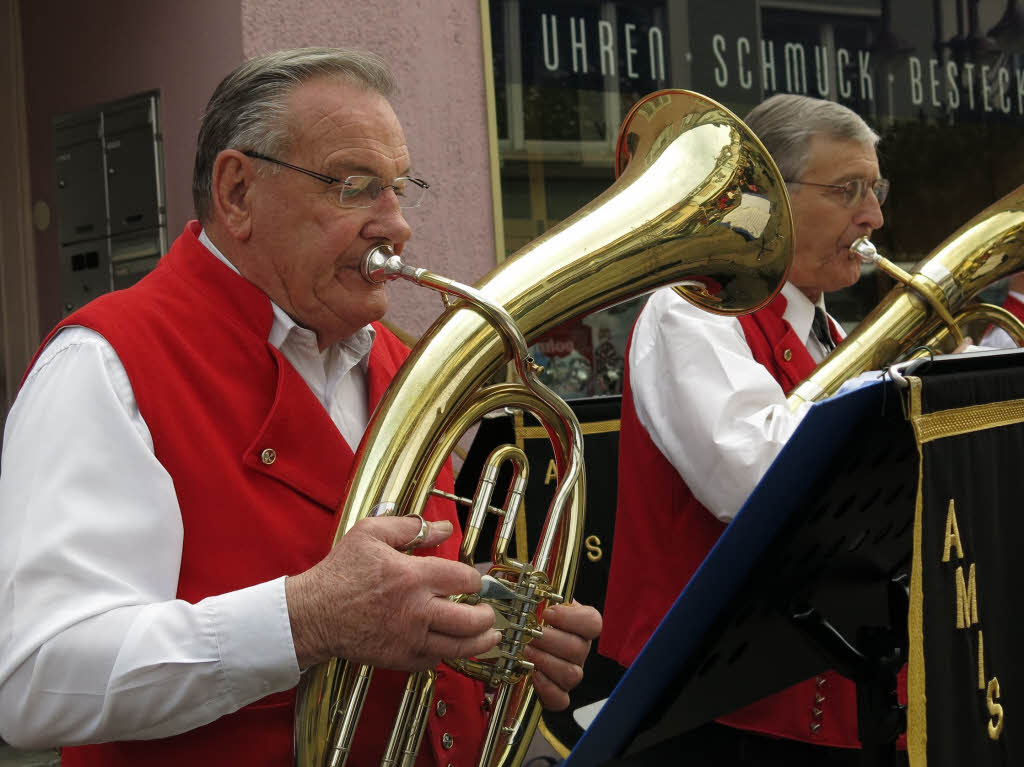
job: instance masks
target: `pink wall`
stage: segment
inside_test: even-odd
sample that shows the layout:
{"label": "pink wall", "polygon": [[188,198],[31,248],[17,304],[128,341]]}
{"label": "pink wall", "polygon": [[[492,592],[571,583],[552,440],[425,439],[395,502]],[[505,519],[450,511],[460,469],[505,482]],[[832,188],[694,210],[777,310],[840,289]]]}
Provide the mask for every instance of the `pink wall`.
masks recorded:
{"label": "pink wall", "polygon": [[[384,56],[394,68],[401,89],[393,105],[403,124],[415,171],[433,184],[428,205],[407,216],[414,233],[405,256],[412,263],[472,284],[495,265],[495,254],[479,0],[404,0],[399,4],[365,0],[242,0],[242,34],[246,58],[281,48],[316,45],[363,48]],[[442,308],[437,294],[405,284],[392,285],[388,321],[418,336]]]}
{"label": "pink wall", "polygon": [[[176,0],[172,2],[139,2],[135,0],[32,0],[21,3],[30,156],[32,202],[43,200],[55,211],[55,178],[52,125],[54,116],[155,89],[160,91],[169,239],[173,240],[192,216],[191,176],[198,122],[205,103],[220,78],[242,60],[241,17],[239,0]],[[57,234],[55,222],[44,232],[35,232],[40,310],[40,330],[44,334],[60,319]]]}
{"label": "pink wall", "polygon": [[[433,183],[429,205],[408,214],[415,235],[407,253],[410,261],[467,282],[474,282],[495,265],[479,0],[405,0],[399,6],[368,0],[177,0],[170,2],[119,0],[25,0],[21,3],[30,150],[32,203],[41,200],[56,208],[51,120],[57,115],[154,89],[160,90],[169,238],[174,239],[192,214],[190,185],[196,133],[201,112],[217,81],[243,59],[280,48],[319,45],[365,48],[382,54],[394,67],[401,89],[394,106],[405,128],[415,171]],[[59,318],[58,242],[55,223],[45,232],[35,232],[41,332],[45,334]],[[421,333],[442,308],[437,295],[405,284],[393,286],[389,321],[416,336]]]}

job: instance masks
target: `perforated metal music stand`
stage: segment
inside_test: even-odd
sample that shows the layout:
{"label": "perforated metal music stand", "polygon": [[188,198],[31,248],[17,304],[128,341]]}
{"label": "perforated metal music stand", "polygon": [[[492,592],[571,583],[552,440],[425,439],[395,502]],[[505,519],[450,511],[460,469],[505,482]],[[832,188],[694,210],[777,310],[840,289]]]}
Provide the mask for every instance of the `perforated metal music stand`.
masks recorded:
{"label": "perforated metal music stand", "polygon": [[909,571],[917,480],[917,452],[911,427],[904,417],[894,383],[878,381],[814,406],[626,674],[565,763],[571,767],[592,767],[620,755],[640,755],[647,749],[807,678],[845,662],[837,635],[859,642],[872,627],[890,627],[892,583]]}

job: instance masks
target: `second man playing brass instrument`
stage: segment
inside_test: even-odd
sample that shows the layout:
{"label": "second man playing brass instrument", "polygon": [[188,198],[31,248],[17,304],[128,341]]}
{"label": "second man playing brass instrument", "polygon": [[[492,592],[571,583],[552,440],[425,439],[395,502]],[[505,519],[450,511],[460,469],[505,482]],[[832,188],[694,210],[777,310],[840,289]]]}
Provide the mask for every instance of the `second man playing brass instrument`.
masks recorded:
{"label": "second man playing brass instrument", "polygon": [[[671,290],[655,292],[639,316],[629,346],[619,454],[619,498],[601,652],[628,666],[799,423],[807,407],[791,413],[785,395],[825,357],[843,333],[825,311],[824,294],[854,284],[862,264],[849,245],[882,226],[887,182],[881,178],[875,148],[879,137],[854,112],[836,103],[780,94],[756,108],[744,119],[770,152],[788,183],[795,224],[794,260],[783,292],[764,309],[739,319],[698,312]],[[781,692],[683,736],[683,743],[672,743],[673,758],[691,764],[855,764],[859,758],[854,684],[832,672]],[[637,593],[627,585],[639,581],[658,585]]]}

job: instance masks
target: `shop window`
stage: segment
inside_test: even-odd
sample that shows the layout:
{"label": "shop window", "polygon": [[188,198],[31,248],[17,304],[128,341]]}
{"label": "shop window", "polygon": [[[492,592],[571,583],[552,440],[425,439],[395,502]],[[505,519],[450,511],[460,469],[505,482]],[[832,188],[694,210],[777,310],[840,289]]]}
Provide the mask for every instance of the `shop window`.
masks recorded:
{"label": "shop window", "polygon": [[[836,100],[857,111],[882,137],[878,151],[883,174],[892,181],[885,226],[872,237],[879,250],[907,268],[929,253],[957,227],[1020,183],[1024,169],[1024,29],[1017,29],[1012,0],[848,0],[786,2],[782,0],[685,0],[601,2],[578,0],[492,0],[488,5],[492,47],[505,254],[513,253],[594,198],[614,181],[613,153],[619,125],[633,103],[648,93],[666,87],[692,89],[720,102],[740,116],[772,93],[789,92]],[[624,344],[643,299],[568,323],[537,344],[536,353],[548,361],[547,381],[569,397],[619,391]],[[859,284],[829,297],[829,306],[847,329],[855,326],[892,286],[888,278],[865,267]],[[998,300],[1001,287],[993,286],[987,293]]]}

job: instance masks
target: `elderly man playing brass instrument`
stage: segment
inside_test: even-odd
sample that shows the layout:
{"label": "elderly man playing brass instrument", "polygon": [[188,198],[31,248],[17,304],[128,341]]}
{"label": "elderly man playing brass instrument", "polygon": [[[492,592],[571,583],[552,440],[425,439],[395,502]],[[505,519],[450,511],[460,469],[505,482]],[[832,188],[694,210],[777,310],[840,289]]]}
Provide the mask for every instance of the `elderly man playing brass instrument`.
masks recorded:
{"label": "elderly man playing brass instrument", "polygon": [[[841,331],[825,312],[825,294],[856,283],[862,264],[849,245],[883,225],[881,206],[888,190],[876,157],[877,134],[854,112],[836,103],[780,94],[754,108],[745,120],[771,153],[789,187],[795,226],[795,252],[787,283],[774,301],[754,314],[739,318],[717,316],[694,308],[669,288],[654,293],[637,319],[630,342],[622,407],[618,508],[601,652],[628,666],[797,426],[808,406],[793,414],[787,405],[787,393],[814,369],[840,339]],[[678,758],[687,764],[853,764],[859,761],[855,687],[831,671],[751,705],[691,733]],[[637,592],[626,584],[639,582],[658,585]]]}
{"label": "elderly man playing brass instrument", "polygon": [[[378,322],[387,308],[386,292],[359,275],[361,254],[381,243],[400,251],[411,232],[401,209],[418,204],[428,185],[412,176],[405,136],[388,100],[394,86],[387,66],[374,55],[330,49],[304,49],[273,54],[242,64],[219,85],[206,109],[199,135],[193,188],[198,221],[189,224],[153,273],[133,288],[100,298],[61,323],[40,349],[7,421],[0,490],[0,735],[16,747],[63,746],[63,765],[283,765],[292,761],[294,690],[303,669],[334,656],[393,670],[432,670],[441,660],[482,654],[498,641],[490,607],[449,602],[448,595],[480,591],[481,575],[456,560],[460,532],[452,503],[434,499],[424,518],[384,517],[364,520],[330,547],[349,471],[371,411],[408,351]],[[547,706],[565,706],[602,619],[592,608],[568,604],[547,610],[545,635],[529,648],[538,695]],[[486,713],[480,685],[441,667],[419,764],[461,764],[476,758]],[[405,677],[377,671],[350,764],[377,764],[395,709],[389,706]]]}

